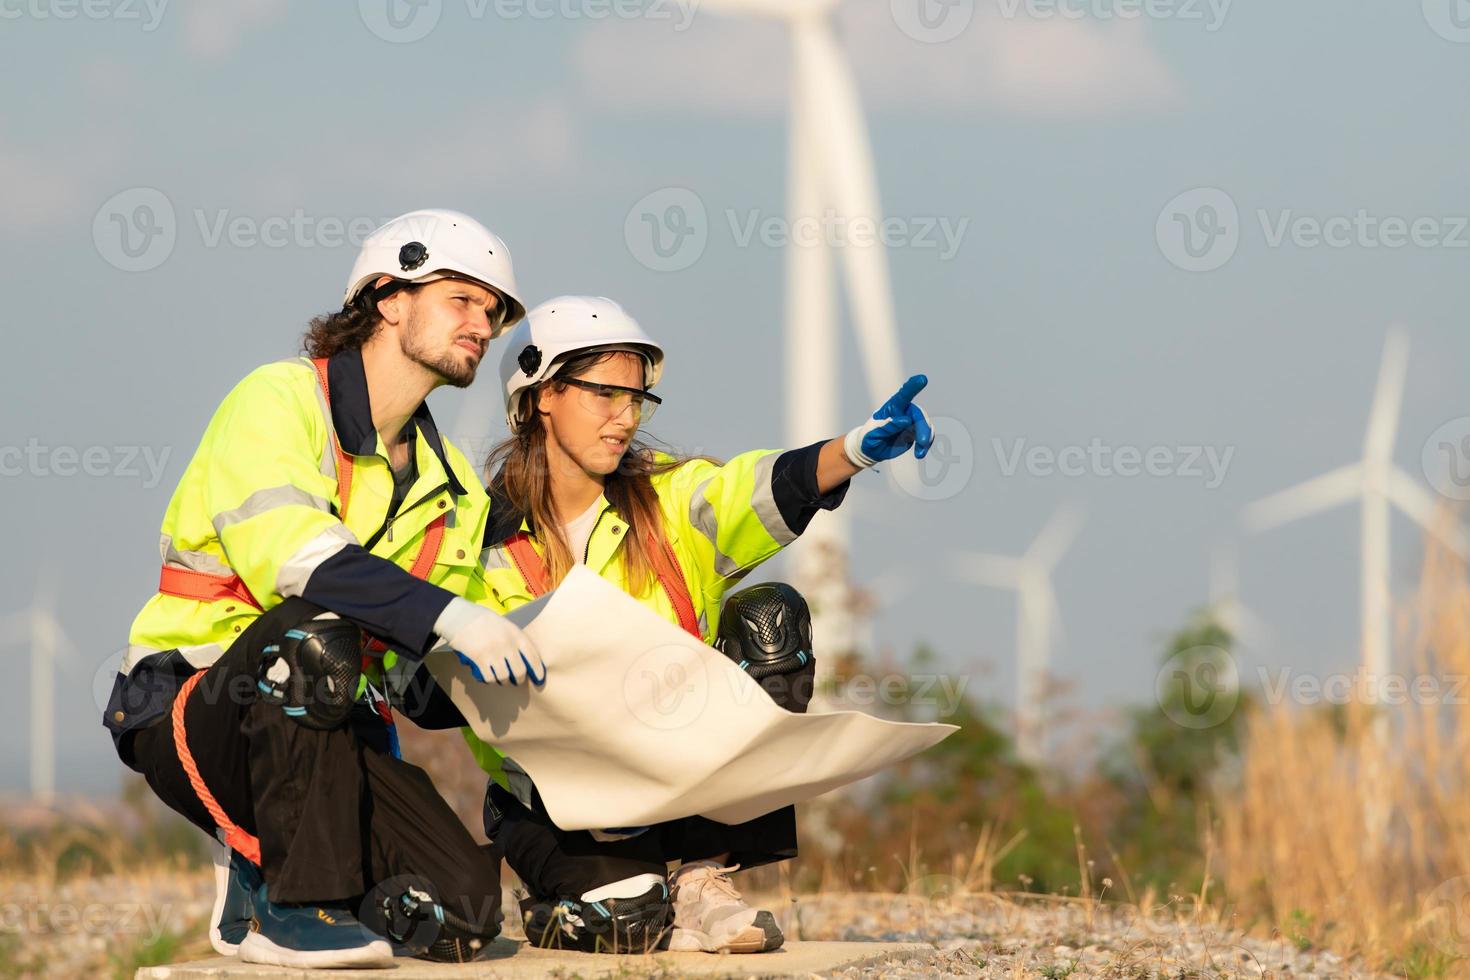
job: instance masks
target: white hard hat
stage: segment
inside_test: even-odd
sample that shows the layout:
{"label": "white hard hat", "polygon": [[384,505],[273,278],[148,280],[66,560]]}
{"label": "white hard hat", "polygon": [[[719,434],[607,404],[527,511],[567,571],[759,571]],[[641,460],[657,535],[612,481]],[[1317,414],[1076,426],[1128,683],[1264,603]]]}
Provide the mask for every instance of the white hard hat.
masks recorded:
{"label": "white hard hat", "polygon": [[348,307],[364,289],[384,275],[417,284],[453,277],[465,277],[479,282],[498,293],[504,308],[503,326],[512,325],[523,316],[526,308],[518,296],[510,253],[504,242],[476,220],[460,212],[442,209],[423,209],[394,218],[371,233],[364,242],[348,279],[343,305]]}
{"label": "white hard hat", "polygon": [[535,307],[510,335],[504,346],[500,368],[508,422],[513,429],[523,393],[551,376],[570,356],[595,349],[627,349],[644,356],[647,361],[646,386],[651,389],[661,378],[664,355],[663,350],[621,306],[606,297],[560,296]]}

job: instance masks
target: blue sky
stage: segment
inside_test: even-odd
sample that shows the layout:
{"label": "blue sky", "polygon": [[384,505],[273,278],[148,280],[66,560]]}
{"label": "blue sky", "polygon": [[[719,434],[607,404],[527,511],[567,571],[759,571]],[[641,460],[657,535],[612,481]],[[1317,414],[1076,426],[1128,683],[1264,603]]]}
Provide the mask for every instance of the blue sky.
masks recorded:
{"label": "blue sky", "polygon": [[[1263,495],[1357,458],[1386,328],[1403,322],[1412,342],[1396,461],[1427,488],[1446,483],[1421,452],[1432,434],[1469,416],[1467,303],[1470,10],[1459,0],[1395,4],[966,0],[922,0],[845,0],[835,17],[865,103],[884,212],[902,229],[889,253],[905,369],[930,375],[923,404],[968,445],[969,479],[929,501],[869,474],[852,493],[857,578],[909,583],[874,623],[879,643],[901,655],[926,641],[981,694],[1005,703],[1013,690],[1014,598],[958,582],[947,570],[957,549],[1019,554],[1059,505],[1084,506],[1088,522],[1055,574],[1066,637],[1053,666],[1088,712],[1150,699],[1160,638],[1206,599],[1210,547],[1238,537],[1243,598],[1272,629],[1272,642],[1243,661],[1320,672],[1351,669],[1357,650],[1357,518],[1350,507],[1252,538],[1234,532],[1240,508]],[[253,365],[291,354],[307,317],[336,305],[354,253],[347,232],[420,206],[454,207],[477,216],[509,242],[527,300],[576,291],[617,297],[666,343],[670,356],[655,433],[683,448],[725,455],[783,441],[782,246],[739,230],[784,213],[788,47],[783,25],[698,7],[589,0],[364,0],[356,4],[0,0],[0,215],[7,357],[0,358],[0,487],[9,514],[0,611],[24,608],[45,569],[60,580],[58,609],[78,659],[61,673],[61,789],[110,790],[118,772],[95,708],[91,682],[155,581],[157,529],[170,492],[216,402]],[[672,189],[694,195],[704,212],[704,251],[672,271],[651,268],[628,223],[640,202]],[[1091,446],[1169,451],[1169,476],[1008,465],[1018,446],[1053,453]],[[439,420],[472,443],[497,433],[491,384],[430,399]],[[0,712],[19,727],[28,710],[24,649],[8,644]],[[1408,595],[1422,550],[1416,528],[1395,519],[1396,594]],[[843,418],[872,410],[855,346],[845,332]],[[172,228],[172,244],[124,251],[117,223]],[[0,789],[25,785],[20,736],[0,765]],[[1207,448],[1229,461],[1215,481],[1184,464]]]}

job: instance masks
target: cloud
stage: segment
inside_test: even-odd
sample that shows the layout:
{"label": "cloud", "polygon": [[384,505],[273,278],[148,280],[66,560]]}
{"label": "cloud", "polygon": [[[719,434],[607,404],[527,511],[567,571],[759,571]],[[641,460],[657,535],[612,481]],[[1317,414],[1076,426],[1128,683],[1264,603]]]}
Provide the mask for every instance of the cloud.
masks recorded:
{"label": "cloud", "polygon": [[186,49],[190,55],[198,59],[219,58],[232,52],[252,32],[269,26],[286,15],[287,0],[192,0],[184,6],[184,40]]}
{"label": "cloud", "polygon": [[[986,111],[1008,114],[1081,117],[1162,112],[1183,103],[1181,86],[1150,42],[1141,20],[1106,21],[1005,17],[994,6],[978,4],[974,18],[958,36],[941,44],[923,43],[903,33],[893,21],[886,3],[850,3],[837,10],[838,37],[856,74],[867,107],[875,113]],[[786,111],[791,46],[785,26],[773,20],[726,17],[703,13],[682,33],[656,21],[630,19],[602,21],[579,36],[570,57],[581,97],[594,105],[627,114],[682,110],[731,115],[769,115]]]}

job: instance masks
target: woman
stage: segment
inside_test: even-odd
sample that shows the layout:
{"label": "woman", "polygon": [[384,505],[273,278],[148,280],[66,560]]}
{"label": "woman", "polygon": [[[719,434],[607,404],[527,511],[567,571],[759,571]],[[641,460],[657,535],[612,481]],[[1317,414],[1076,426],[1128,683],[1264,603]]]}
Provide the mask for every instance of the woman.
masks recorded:
{"label": "woman", "polygon": [[[634,438],[661,401],[651,390],[663,375],[663,351],[621,307],[606,298],[566,296],[542,304],[510,335],[500,367],[511,437],[492,451],[486,468],[493,503],[484,556],[486,581],[495,602],[506,612],[555,587],[580,562],[705,642],[718,643],[720,602],[729,588],[796,538],[818,510],[837,507],[853,474],[915,446],[923,457],[934,435],[912,398],[926,381],[916,375],[870,419],[842,437],[793,451],[752,451],[724,463],[653,452]],[[696,817],[647,828],[566,832],[551,823],[525,771],[465,731],[477,758],[492,777],[486,797],[486,833],[529,889],[527,934],[535,942],[594,950],[641,951],[666,937],[668,949],[751,952],[775,949],[783,939],[771,913],[746,906],[728,875],[738,869],[796,856],[794,808],[787,808],[735,827]],[[751,671],[784,707],[805,710],[799,685],[773,686],[767,674],[811,670],[809,625],[788,658]],[[792,589],[756,586],[739,594],[752,602],[786,602],[797,620],[806,608]],[[670,860],[682,862],[671,878],[664,877]]]}

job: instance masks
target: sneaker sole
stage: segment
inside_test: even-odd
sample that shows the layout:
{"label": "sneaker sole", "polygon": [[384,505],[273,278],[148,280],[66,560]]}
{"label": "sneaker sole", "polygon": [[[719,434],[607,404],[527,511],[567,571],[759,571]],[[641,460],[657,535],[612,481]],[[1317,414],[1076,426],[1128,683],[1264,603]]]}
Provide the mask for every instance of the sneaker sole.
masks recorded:
{"label": "sneaker sole", "polygon": [[223,938],[219,930],[229,878],[231,854],[230,849],[217,841],[211,841],[210,854],[214,869],[215,883],[215,898],[210,917],[209,938],[212,946],[219,955],[230,957],[238,955],[239,944],[230,943]]}
{"label": "sneaker sole", "polygon": [[257,931],[252,931],[239,946],[238,957],[241,962],[284,967],[319,968],[367,968],[390,967],[394,964],[392,950],[387,940],[375,940],[361,947],[347,949],[302,951],[279,946]]}
{"label": "sneaker sole", "polygon": [[691,951],[717,953],[749,954],[773,951],[783,944],[784,936],[769,911],[760,911],[752,923],[732,936],[721,939],[700,931],[675,927],[669,937],[667,949],[671,951]]}

